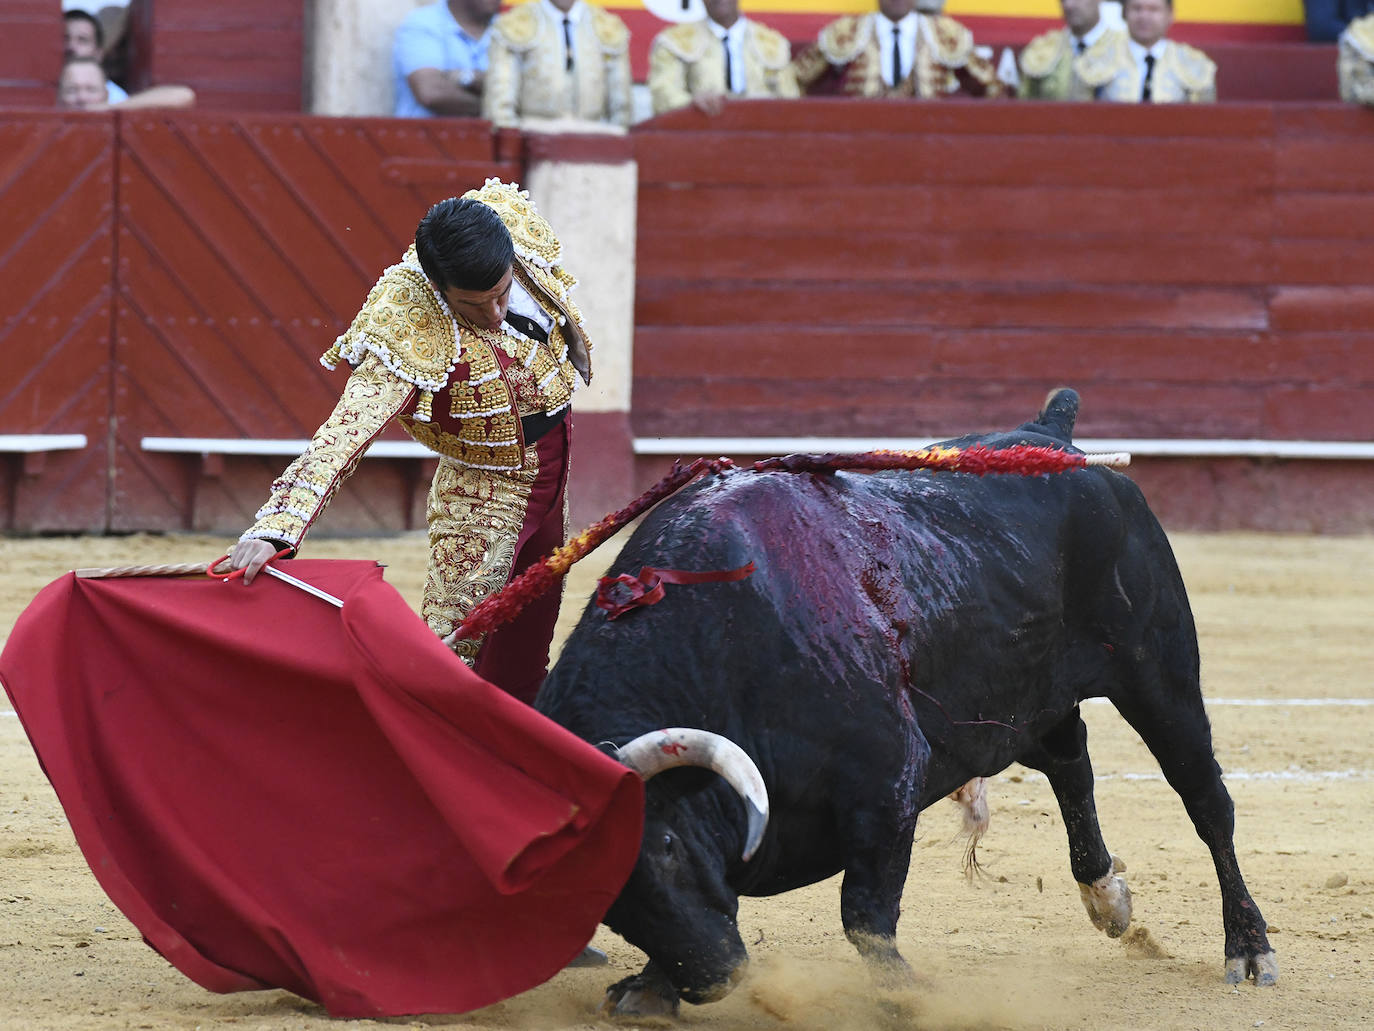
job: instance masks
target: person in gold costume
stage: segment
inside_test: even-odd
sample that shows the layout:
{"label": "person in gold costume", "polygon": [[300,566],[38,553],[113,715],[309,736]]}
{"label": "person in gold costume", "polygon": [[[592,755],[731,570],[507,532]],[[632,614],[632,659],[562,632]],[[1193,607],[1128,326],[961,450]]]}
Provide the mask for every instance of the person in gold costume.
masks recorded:
{"label": "person in gold costume", "polygon": [[705,0],[706,18],[669,27],[657,34],[651,44],[648,80],[655,115],[692,104],[708,114],[719,114],[727,98],[794,98],[800,95],[790,61],[790,45],[784,35],[739,13],[739,0]]}
{"label": "person in gold costume", "polygon": [[1174,16],[1172,0],[1127,0],[1124,7],[1127,33],[1103,42],[1074,61],[1076,99],[1134,103],[1215,102],[1216,96],[1216,64],[1200,50],[1166,38]]}
{"label": "person in gold costume", "polygon": [[1339,36],[1338,70],[1341,100],[1374,106],[1374,13],[1353,20]]}
{"label": "person in gold costume", "polygon": [[990,60],[976,52],[971,31],[954,19],[940,13],[945,0],[878,0],[878,11],[869,14],[845,16],[823,27],[816,42],[800,52],[793,62],[801,91],[813,95],[837,94],[849,96],[934,98],[953,95],[1000,96],[1006,90]]}
{"label": "person in gold costume", "polygon": [[591,381],[590,348],[579,311],[568,295],[576,280],[561,265],[561,246],[551,227],[519,187],[491,179],[482,188],[435,204],[419,223],[414,245],[380,277],[354,321],[320,360],[331,370],[343,359],[352,370],[337,406],[299,458],[271,485],[270,496],[223,565],[223,571],[242,569],[247,584],[279,549],[296,549],[372,442],[392,420],[440,457],[427,504],[430,556],[421,615],[479,674],[528,703],[544,677],[559,601],[556,591],[531,603],[514,621],[481,639],[455,642],[451,633],[476,604],[565,540],[565,496],[570,440],[567,414],[578,383]]}
{"label": "person in gold costume", "polygon": [[1018,59],[1021,75],[1018,91],[1022,99],[1067,100],[1084,92],[1073,71],[1074,59],[1099,46],[1109,46],[1122,35],[1121,29],[1114,27],[1103,14],[1101,0],[1060,0],[1065,25],[1035,37],[1022,51]]}
{"label": "person in gold costume", "polygon": [[632,110],[628,27],[614,14],[579,0],[532,0],[512,8],[493,21],[482,109],[483,116],[498,126],[512,126],[527,118],[568,118],[629,126]]}

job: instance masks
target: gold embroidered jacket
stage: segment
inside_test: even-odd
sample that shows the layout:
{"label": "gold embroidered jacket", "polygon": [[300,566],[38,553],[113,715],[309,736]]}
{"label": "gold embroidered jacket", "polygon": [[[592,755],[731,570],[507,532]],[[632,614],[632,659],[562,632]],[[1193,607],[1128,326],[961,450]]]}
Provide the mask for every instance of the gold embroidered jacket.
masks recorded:
{"label": "gold embroidered jacket", "polygon": [[[694,96],[705,94],[726,94],[724,49],[721,40],[710,30],[707,19],[673,26],[658,33],[651,44],[648,82],[655,114],[687,106]],[[790,62],[790,44],[779,32],[752,20],[746,20],[743,48],[745,90],[742,96],[749,98],[794,98],[799,96],[799,89]]]}
{"label": "gold embroidered jacket", "polygon": [[[1022,98],[1049,100],[1070,100],[1086,92],[1074,73],[1075,47],[1076,37],[1066,26],[1037,36],[1022,50],[1018,60],[1021,76],[1018,92]],[[1108,29],[1085,51],[1084,55],[1113,45],[1117,36],[1125,35],[1119,30]]]}
{"label": "gold embroidered jacket", "polygon": [[534,0],[503,13],[492,21],[488,66],[483,93],[483,116],[498,126],[513,126],[522,118],[571,118],[629,126],[632,110],[628,28],[613,14],[587,3],[573,31],[573,69],[566,69],[562,22],[555,19],[544,4]]}
{"label": "gold embroidered jacket", "polygon": [[883,15],[873,14],[843,17],[823,27],[817,41],[798,54],[793,63],[799,87],[806,93],[872,97],[893,96],[931,98],[963,93],[974,96],[999,96],[1004,90],[992,62],[976,53],[971,31],[954,19],[943,15],[921,14],[919,20],[912,71],[894,88],[887,85],[882,76],[882,59],[875,20]]}
{"label": "gold embroidered jacket", "polygon": [[1341,100],[1374,106],[1374,13],[1351,21],[1340,37],[1338,67]]}
{"label": "gold embroidered jacket", "polygon": [[510,231],[517,250],[512,274],[555,324],[543,344],[509,329],[489,332],[458,321],[420,268],[413,246],[379,278],[353,322],[320,360],[332,370],[342,358],[354,366],[341,398],[304,453],[272,484],[269,498],[242,539],[267,538],[296,548],[375,438],[394,418],[413,438],[460,467],[496,471],[520,471],[528,462],[520,416],[561,411],[569,405],[578,379],[590,382],[590,349],[579,312],[568,296],[576,280],[561,267],[561,247],[551,228],[521,191],[493,179],[467,194],[495,207]]}
{"label": "gold embroidered jacket", "polygon": [[[1088,100],[1095,99],[1118,102],[1140,102],[1141,85],[1138,67],[1130,51],[1126,33],[1117,33],[1109,45],[1094,48],[1074,60],[1074,71],[1079,81],[1074,99]],[[1216,100],[1215,64],[1203,52],[1185,44],[1166,41],[1162,55],[1156,63],[1151,80],[1152,103],[1185,102],[1212,102]]]}

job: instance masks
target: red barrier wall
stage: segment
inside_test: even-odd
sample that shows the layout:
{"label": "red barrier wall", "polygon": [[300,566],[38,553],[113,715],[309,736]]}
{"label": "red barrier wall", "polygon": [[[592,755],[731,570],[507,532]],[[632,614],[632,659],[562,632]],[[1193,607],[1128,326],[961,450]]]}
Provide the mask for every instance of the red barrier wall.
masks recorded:
{"label": "red barrier wall", "polygon": [[[1374,440],[1374,112],[1330,106],[1235,105],[1191,108],[966,103],[876,104],[837,100],[737,103],[715,120],[687,110],[644,124],[634,132],[640,173],[634,430],[637,436],[930,436],[1014,426],[1028,418],[1049,388],[1069,383],[1083,394],[1080,436]],[[1374,463],[1252,463],[1269,499],[1241,510],[1169,497],[1173,461],[1141,465],[1165,516],[1186,525],[1291,526],[1303,496],[1331,480],[1350,485],[1318,523],[1325,529],[1374,529]],[[640,480],[656,478],[664,462],[642,459]]]}
{"label": "red barrier wall", "polygon": [[[211,459],[144,451],[144,436],[307,438],[336,402],[345,374],[326,372],[316,360],[348,323],[382,269],[400,258],[419,218],[434,200],[494,175],[517,180],[524,174],[521,139],[482,122],[218,115],[200,112],[78,114],[0,114],[0,272],[7,286],[0,310],[0,433],[86,433],[87,449],[0,463],[0,487],[12,500],[10,526],[23,531],[200,529],[227,532],[247,525],[289,457]],[[329,511],[330,531],[383,531],[423,522],[424,471],[416,461],[368,460]]]}

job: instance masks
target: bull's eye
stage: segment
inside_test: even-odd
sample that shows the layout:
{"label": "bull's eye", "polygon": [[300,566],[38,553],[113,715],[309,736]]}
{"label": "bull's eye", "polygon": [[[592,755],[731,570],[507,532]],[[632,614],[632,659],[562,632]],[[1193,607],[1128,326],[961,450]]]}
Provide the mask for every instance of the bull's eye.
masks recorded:
{"label": "bull's eye", "polygon": [[663,852],[666,855],[671,855],[674,849],[674,839],[672,833],[665,833],[662,840]]}

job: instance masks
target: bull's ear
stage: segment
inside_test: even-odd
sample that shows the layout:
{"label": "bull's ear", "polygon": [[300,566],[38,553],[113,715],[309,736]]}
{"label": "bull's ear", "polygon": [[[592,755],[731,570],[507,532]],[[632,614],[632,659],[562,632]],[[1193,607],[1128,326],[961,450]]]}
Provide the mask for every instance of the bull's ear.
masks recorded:
{"label": "bull's ear", "polygon": [[646,780],[666,769],[689,765],[709,768],[721,775],[736,791],[744,802],[748,817],[745,845],[741,855],[744,861],[750,860],[761,843],[767,824],[769,809],[767,790],[757,766],[744,750],[724,736],[696,728],[667,728],[642,735],[618,749],[614,756]]}

